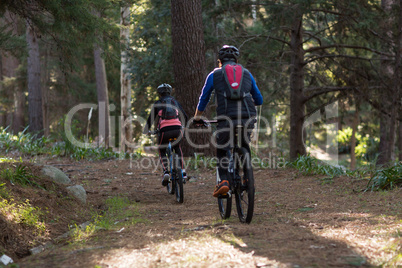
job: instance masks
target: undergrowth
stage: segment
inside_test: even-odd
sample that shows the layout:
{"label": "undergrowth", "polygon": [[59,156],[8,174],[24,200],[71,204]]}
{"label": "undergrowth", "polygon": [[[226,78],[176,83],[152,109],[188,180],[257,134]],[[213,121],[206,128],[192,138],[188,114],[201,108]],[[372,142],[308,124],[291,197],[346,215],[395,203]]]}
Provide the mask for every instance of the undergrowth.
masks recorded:
{"label": "undergrowth", "polygon": [[70,244],[79,243],[85,243],[91,236],[95,234],[96,230],[101,229],[107,229],[105,230],[115,229],[116,227],[120,228],[122,224],[126,225],[130,225],[146,221],[141,218],[136,204],[131,204],[127,197],[120,197],[118,196],[107,199],[105,203],[108,209],[101,214],[95,214],[93,217],[93,222],[82,228],[76,225],[71,234]]}
{"label": "undergrowth", "polygon": [[0,149],[6,153],[8,153],[14,150],[18,151],[24,154],[33,155],[40,155],[42,154],[54,156],[65,156],[77,160],[87,159],[88,160],[101,160],[108,159],[127,158],[131,157],[136,159],[142,155],[138,152],[131,155],[127,153],[121,154],[114,152],[111,148],[87,146],[89,148],[83,148],[73,145],[64,134],[59,135],[60,141],[56,141],[56,139],[42,136],[43,137],[38,137],[37,135],[27,132],[27,127],[21,132],[15,135],[8,131],[8,128],[0,128]]}
{"label": "undergrowth", "polygon": [[[0,214],[5,215],[6,219],[17,224],[27,225],[25,226],[33,227],[36,233],[36,234],[40,235],[44,233],[46,228],[45,223],[41,221],[42,211],[37,207],[31,205],[27,198],[24,203],[19,203],[12,198],[7,194],[8,200],[7,200],[0,196]],[[3,185],[2,191],[4,195],[5,190]]]}
{"label": "undergrowth", "polygon": [[400,162],[392,166],[386,167],[379,169],[377,169],[371,178],[367,185],[367,190],[384,190],[389,189],[391,190],[399,186],[402,186],[402,163]]}
{"label": "undergrowth", "polygon": [[347,176],[351,178],[368,180],[366,190],[376,191],[379,190],[391,190],[397,187],[402,187],[402,163],[400,162],[388,167],[376,169],[374,163],[364,168],[360,168],[352,171],[340,166],[331,166],[313,157],[307,155],[305,156],[299,156],[295,161],[287,162],[286,167],[292,167],[300,171],[304,175],[323,175],[327,177],[322,178],[323,182],[330,183],[335,178],[341,176]]}
{"label": "undergrowth", "polygon": [[29,167],[20,163],[15,165],[13,164],[6,168],[0,171],[0,179],[4,181],[9,181],[13,184],[18,184],[24,186],[31,186],[43,189],[39,184],[34,181],[35,178],[37,178],[32,172]]}

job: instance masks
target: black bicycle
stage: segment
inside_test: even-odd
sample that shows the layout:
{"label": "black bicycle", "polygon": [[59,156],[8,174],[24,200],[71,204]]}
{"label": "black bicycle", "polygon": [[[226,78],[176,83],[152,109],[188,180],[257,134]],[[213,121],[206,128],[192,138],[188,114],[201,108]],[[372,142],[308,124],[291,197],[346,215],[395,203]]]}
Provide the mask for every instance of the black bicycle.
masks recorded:
{"label": "black bicycle", "polygon": [[[251,163],[251,157],[249,151],[241,145],[242,141],[242,136],[244,132],[244,125],[235,125],[234,134],[234,147],[227,152],[229,160],[228,177],[230,188],[229,192],[227,194],[218,196],[218,205],[220,214],[223,220],[230,217],[232,208],[232,196],[235,196],[236,207],[238,216],[242,223],[250,223],[252,219],[254,208],[255,186],[252,166]],[[207,127],[212,123],[218,123],[214,120],[209,121],[205,121]],[[221,181],[217,170],[217,172],[217,178],[216,182],[218,186]]]}
{"label": "black bicycle", "polygon": [[[176,198],[176,202],[183,203],[184,199],[184,194],[183,185],[185,182],[181,168],[179,168],[179,161],[178,154],[177,154],[172,146],[172,142],[174,142],[178,139],[174,138],[171,138],[173,139],[169,139],[169,144],[168,142],[166,153],[167,151],[169,165],[169,169],[171,176],[169,181],[166,187],[169,194],[175,194]],[[154,131],[150,134],[159,135],[159,131]]]}

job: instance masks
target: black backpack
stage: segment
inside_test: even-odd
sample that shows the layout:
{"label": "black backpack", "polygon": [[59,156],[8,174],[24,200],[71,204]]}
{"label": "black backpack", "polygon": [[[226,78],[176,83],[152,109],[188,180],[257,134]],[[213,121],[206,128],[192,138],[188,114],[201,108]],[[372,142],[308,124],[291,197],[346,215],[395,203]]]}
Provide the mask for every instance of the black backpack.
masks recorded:
{"label": "black backpack", "polygon": [[174,98],[172,97],[168,97],[161,100],[162,106],[162,114],[161,118],[165,120],[169,120],[178,118],[179,117],[179,113],[177,108],[178,106]]}

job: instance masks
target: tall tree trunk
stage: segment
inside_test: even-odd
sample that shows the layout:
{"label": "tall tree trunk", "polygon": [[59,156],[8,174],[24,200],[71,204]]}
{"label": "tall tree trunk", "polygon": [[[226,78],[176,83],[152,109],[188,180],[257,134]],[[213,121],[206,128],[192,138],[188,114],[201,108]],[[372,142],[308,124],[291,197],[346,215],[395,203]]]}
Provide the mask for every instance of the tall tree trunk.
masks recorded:
{"label": "tall tree trunk", "polygon": [[[3,127],[5,127],[5,111],[2,105],[0,103],[0,128]],[[3,60],[0,54],[0,93],[2,90],[3,72],[2,70],[3,64]]]}
{"label": "tall tree trunk", "polygon": [[[173,61],[175,82],[176,98],[182,105],[185,111],[190,117],[194,114],[200,93],[206,74],[205,51],[202,17],[202,9],[201,0],[187,1],[189,0],[171,0],[172,33]],[[211,137],[210,134],[193,133],[189,138],[193,142],[201,145],[208,144]],[[183,144],[183,154],[190,155],[194,153],[194,149],[187,144]],[[214,151],[212,145],[207,148],[200,151],[211,156]]]}
{"label": "tall tree trunk", "polygon": [[357,129],[359,122],[359,108],[358,103],[356,103],[356,107],[354,115],[352,128],[351,147],[351,155],[350,153],[351,160],[351,164],[350,168],[351,170],[355,170],[356,166],[356,155],[355,151],[356,145],[356,137]]}
{"label": "tall tree trunk", "polygon": [[[402,121],[399,121],[399,135],[398,146],[399,154],[398,159],[401,163],[402,159]],[[402,115],[402,113],[400,113],[400,118]]]}
{"label": "tall tree trunk", "polygon": [[27,31],[26,35],[28,46],[28,53],[29,55],[27,60],[28,84],[28,95],[29,117],[29,130],[32,132],[38,133],[38,137],[43,135],[43,121],[42,104],[41,81],[41,76],[40,59],[38,37],[35,32],[28,20],[27,22]]}
{"label": "tall tree trunk", "polygon": [[402,161],[402,91],[401,87],[402,83],[402,31],[402,0],[399,0],[399,11],[398,32],[396,36],[396,51],[395,72],[395,76],[394,82],[395,92],[399,93],[399,96],[396,98],[397,106],[399,109],[398,113],[399,117],[399,141],[398,145],[399,155],[399,161]]}
{"label": "tall tree trunk", "polygon": [[109,114],[109,106],[108,93],[106,73],[104,60],[102,57],[102,50],[99,45],[95,44],[94,55],[95,69],[96,83],[98,100],[99,120],[99,145],[100,147],[103,140],[106,148],[110,147],[109,146],[110,129]]}
{"label": "tall tree trunk", "polygon": [[[3,67],[2,76],[13,80],[8,87],[8,90],[13,93],[13,103],[14,103],[12,115],[12,120],[11,129],[14,133],[18,133],[19,131],[23,130],[25,122],[24,121],[24,109],[25,99],[22,88],[20,84],[16,79],[17,75],[17,70],[19,65],[19,61],[12,53],[8,52],[4,52],[2,56],[3,60]],[[8,31],[11,31],[13,35],[17,36],[17,19],[15,15],[6,10],[3,19]]]}
{"label": "tall tree trunk", "polygon": [[121,48],[121,89],[121,123],[122,121],[121,130],[121,137],[120,150],[123,152],[127,151],[125,141],[132,142],[133,129],[131,119],[131,82],[130,75],[128,71],[128,61],[129,37],[130,15],[130,6],[127,2],[126,5],[121,8],[121,18],[120,39],[122,43]]}
{"label": "tall tree trunk", "polygon": [[292,53],[291,58],[290,92],[290,159],[292,160],[296,159],[300,155],[306,155],[306,149],[303,140],[303,125],[305,114],[305,98],[303,93],[304,83],[304,51],[302,46],[303,42],[302,33],[303,30],[302,25],[302,16],[301,12],[297,11],[291,32],[291,41],[290,45]]}
{"label": "tall tree trunk", "polygon": [[15,88],[14,97],[14,106],[13,123],[12,128],[14,133],[17,133],[23,130],[25,125],[24,113],[25,107],[25,95],[20,86],[19,86]]}
{"label": "tall tree trunk", "polygon": [[[396,131],[396,124],[397,106],[395,102],[395,96],[398,96],[399,92],[394,83],[395,76],[399,74],[393,73],[396,71],[391,58],[386,56],[382,56],[381,66],[382,64],[382,78],[385,83],[384,89],[381,94],[381,104],[384,111],[389,111],[390,115],[382,113],[380,115],[380,135],[379,154],[377,164],[380,165],[384,165],[393,160],[394,156],[394,151]],[[396,18],[389,16],[382,22],[382,28],[389,43],[394,43],[391,25]],[[390,13],[393,5],[396,0],[382,0],[381,3],[382,8],[386,13]],[[392,53],[392,46],[383,41],[383,49]]]}
{"label": "tall tree trunk", "polygon": [[50,129],[49,110],[49,100],[48,100],[50,80],[49,78],[50,76],[48,68],[48,62],[49,56],[50,46],[46,45],[45,53],[43,63],[43,67],[44,71],[42,73],[42,104],[43,116],[44,134],[47,138],[50,134]]}

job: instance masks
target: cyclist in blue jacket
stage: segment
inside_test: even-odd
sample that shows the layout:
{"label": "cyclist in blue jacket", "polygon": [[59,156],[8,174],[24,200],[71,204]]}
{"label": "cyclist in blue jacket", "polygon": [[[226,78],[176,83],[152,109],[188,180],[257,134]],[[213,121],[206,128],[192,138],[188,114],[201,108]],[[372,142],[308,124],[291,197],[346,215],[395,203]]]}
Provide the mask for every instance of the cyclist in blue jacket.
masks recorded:
{"label": "cyclist in blue jacket", "polygon": [[233,126],[240,124],[244,126],[247,130],[247,136],[243,135],[242,146],[250,152],[249,142],[251,133],[255,123],[257,114],[255,106],[263,104],[263,98],[252,75],[248,70],[237,64],[240,54],[238,49],[233,46],[224,45],[219,51],[218,56],[219,68],[215,68],[207,77],[201,93],[194,118],[194,124],[203,124],[201,117],[210,99],[211,95],[214,89],[217,101],[216,112],[218,121],[216,141],[217,145],[218,171],[221,182],[217,185],[213,195],[215,197],[225,194],[229,191],[229,183],[227,175],[227,168],[228,161],[227,156],[227,152],[233,145],[231,139],[233,132]]}

